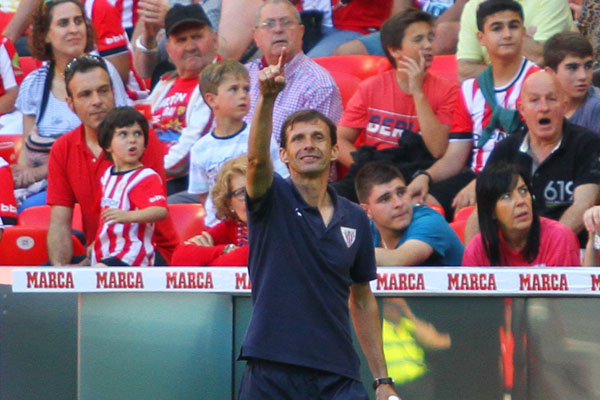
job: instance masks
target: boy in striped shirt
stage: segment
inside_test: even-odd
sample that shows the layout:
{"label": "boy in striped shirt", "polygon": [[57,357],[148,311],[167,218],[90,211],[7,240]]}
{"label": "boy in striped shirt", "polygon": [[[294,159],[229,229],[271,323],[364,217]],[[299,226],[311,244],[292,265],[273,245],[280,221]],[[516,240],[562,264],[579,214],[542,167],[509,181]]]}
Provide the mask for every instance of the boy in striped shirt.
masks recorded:
{"label": "boy in striped shirt", "polygon": [[100,125],[98,131],[98,140],[107,157],[112,159],[115,165],[107,169],[101,179],[102,191],[100,202],[101,217],[98,231],[92,247],[92,265],[117,266],[152,266],[154,262],[154,248],[152,242],[155,222],[165,219],[168,214],[163,182],[157,172],[150,168],[144,167],[141,160],[148,141],[148,123],[142,114],[130,107],[122,107],[111,110]]}

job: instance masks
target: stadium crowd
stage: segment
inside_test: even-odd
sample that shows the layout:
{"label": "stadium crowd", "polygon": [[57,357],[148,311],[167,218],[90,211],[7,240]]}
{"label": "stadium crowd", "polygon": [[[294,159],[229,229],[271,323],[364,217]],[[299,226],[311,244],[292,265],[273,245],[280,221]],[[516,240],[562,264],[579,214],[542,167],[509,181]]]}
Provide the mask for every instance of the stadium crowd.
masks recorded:
{"label": "stadium crowd", "polygon": [[[325,166],[334,209],[317,207],[327,227],[342,197],[357,204],[356,212],[369,218],[362,232],[341,231],[347,246],[365,239],[377,266],[561,266],[598,265],[600,218],[600,126],[599,61],[598,0],[204,0],[191,2],[184,0],[21,0],[14,9],[0,1],[0,146],[0,199],[0,250],[2,233],[24,223],[26,213],[45,213],[48,265],[166,266],[247,265],[250,258],[263,259],[253,251],[253,222],[263,217],[256,199],[266,197],[278,213],[273,195],[294,196],[279,192],[284,180],[296,184],[296,197],[311,198],[309,185],[297,184],[299,177],[313,179],[312,168]],[[296,124],[312,122],[331,135],[290,135]],[[402,301],[389,310],[388,322],[411,314],[408,303]],[[447,337],[433,329],[428,331],[433,348],[449,347]],[[75,252],[72,226],[79,227],[85,252]],[[309,202],[294,209],[298,215],[316,210]],[[268,129],[270,140],[259,141],[256,131]],[[306,110],[317,111],[294,121],[288,118]],[[190,215],[176,216],[175,210],[185,204]],[[371,276],[367,270],[356,273],[359,281]],[[423,323],[412,315],[411,325]],[[249,142],[256,147],[248,158]],[[269,154],[256,156],[256,148]]]}

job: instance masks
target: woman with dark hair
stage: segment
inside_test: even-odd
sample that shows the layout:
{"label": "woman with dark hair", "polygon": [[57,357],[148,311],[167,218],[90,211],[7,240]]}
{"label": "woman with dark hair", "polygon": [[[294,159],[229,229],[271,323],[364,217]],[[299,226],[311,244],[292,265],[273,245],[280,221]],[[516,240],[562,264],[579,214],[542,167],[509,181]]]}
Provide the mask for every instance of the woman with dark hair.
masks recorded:
{"label": "woman with dark hair", "polygon": [[[30,73],[25,79],[20,87],[15,106],[23,115],[23,146],[17,165],[13,167],[15,187],[22,189],[15,191],[19,202],[26,201],[20,206],[20,210],[29,206],[45,204],[45,192],[47,172],[47,162],[50,148],[57,138],[81,125],[79,118],[68,106],[64,75],[65,67],[74,58],[90,52],[95,48],[93,27],[86,16],[84,8],[78,0],[50,0],[40,2],[33,16],[32,31],[30,37],[30,47],[33,57],[44,62],[44,65]],[[106,61],[113,88],[116,106],[128,105],[129,101],[122,81],[116,69],[110,62]]]}
{"label": "woman with dark hair", "polygon": [[579,243],[574,233],[566,226],[557,221],[539,217],[534,207],[529,176],[514,165],[504,164],[487,167],[477,178],[476,191],[480,234],[476,235],[468,245],[464,253],[462,264],[466,266],[580,266]]}

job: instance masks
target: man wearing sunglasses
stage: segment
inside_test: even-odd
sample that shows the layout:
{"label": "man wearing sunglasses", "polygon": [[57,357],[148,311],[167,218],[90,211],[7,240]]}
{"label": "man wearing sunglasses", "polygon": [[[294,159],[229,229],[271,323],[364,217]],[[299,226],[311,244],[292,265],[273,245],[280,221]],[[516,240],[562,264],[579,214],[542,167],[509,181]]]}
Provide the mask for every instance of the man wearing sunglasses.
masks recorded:
{"label": "man wearing sunglasses", "polygon": [[[106,64],[98,57],[86,55],[73,59],[65,68],[66,99],[69,106],[82,122],[81,126],[59,138],[51,148],[48,167],[48,189],[47,204],[52,206],[48,237],[48,249],[50,264],[55,265],[66,265],[76,262],[82,265],[88,264],[88,260],[72,260],[73,254],[72,242],[70,238],[74,204],[79,203],[81,207],[85,240],[88,245],[93,241],[98,226],[100,215],[97,205],[100,177],[112,164],[106,157],[99,144],[97,131],[106,114],[114,107],[114,97],[112,83],[108,74]],[[168,261],[177,243],[177,236],[169,216],[167,219],[157,223],[154,238],[157,248],[164,259]],[[154,132],[150,132],[147,148],[141,161],[145,166],[155,169],[165,181],[165,173],[161,146]],[[157,257],[156,265],[161,265],[165,263]]]}

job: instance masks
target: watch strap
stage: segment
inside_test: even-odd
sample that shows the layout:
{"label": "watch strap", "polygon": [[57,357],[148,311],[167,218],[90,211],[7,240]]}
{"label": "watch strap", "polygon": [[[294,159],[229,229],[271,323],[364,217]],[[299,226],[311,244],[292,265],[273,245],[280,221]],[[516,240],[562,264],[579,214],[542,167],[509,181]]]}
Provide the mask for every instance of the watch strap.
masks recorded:
{"label": "watch strap", "polygon": [[393,385],[395,381],[394,380],[392,377],[384,377],[380,378],[376,378],[373,383],[373,388],[376,389],[381,385],[384,384],[389,384]]}

